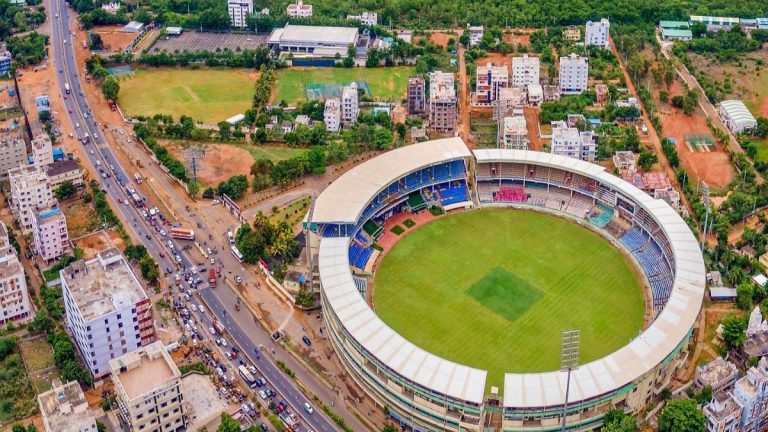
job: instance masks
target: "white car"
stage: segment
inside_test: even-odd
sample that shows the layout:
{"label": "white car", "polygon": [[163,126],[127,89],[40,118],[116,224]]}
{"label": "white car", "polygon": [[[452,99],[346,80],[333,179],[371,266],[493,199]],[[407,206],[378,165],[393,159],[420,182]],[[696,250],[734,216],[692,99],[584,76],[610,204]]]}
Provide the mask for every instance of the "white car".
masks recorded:
{"label": "white car", "polygon": [[176,255],[175,258],[177,263],[181,263],[182,261],[181,257],[178,255]]}
{"label": "white car", "polygon": [[266,392],[263,390],[262,390],[258,392],[260,398],[261,398],[266,401],[268,398]]}
{"label": "white car", "polygon": [[227,339],[221,338],[220,341],[221,346],[223,347],[227,347],[228,345],[228,344],[226,340]]}
{"label": "white car", "polygon": [[307,402],[304,403],[304,408],[307,413],[312,414],[314,410],[313,409],[311,405]]}
{"label": "white car", "polygon": [[213,327],[209,327],[209,331],[212,335],[216,335],[216,331]]}
{"label": "white car", "polygon": [[201,303],[198,307],[200,312],[204,314],[206,312],[205,308]]}
{"label": "white car", "polygon": [[196,274],[197,274],[197,268],[196,266],[192,266],[190,269],[190,271],[193,275]]}
{"label": "white car", "polygon": [[215,264],[215,259],[216,258],[212,257],[210,259],[210,264],[213,265]]}
{"label": "white car", "polygon": [[132,143],[132,139],[130,138],[128,138],[127,141],[128,143]]}
{"label": "white car", "polygon": [[197,312],[198,309],[196,305],[192,304],[191,306],[191,310],[194,312]]}
{"label": "white car", "polygon": [[167,232],[163,229],[161,229],[160,232],[161,236],[166,236],[167,234]]}
{"label": "white car", "polygon": [[174,249],[174,245],[171,240],[168,240],[167,244],[170,249]]}
{"label": "white car", "polygon": [[90,153],[91,155],[95,155],[95,151],[92,149],[91,148]]}

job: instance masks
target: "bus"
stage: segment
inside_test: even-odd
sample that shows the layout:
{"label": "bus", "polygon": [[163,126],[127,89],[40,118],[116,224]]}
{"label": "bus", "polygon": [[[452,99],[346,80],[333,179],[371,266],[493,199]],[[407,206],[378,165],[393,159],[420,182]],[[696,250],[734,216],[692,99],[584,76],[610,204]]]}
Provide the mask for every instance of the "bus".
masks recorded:
{"label": "bus", "polygon": [[231,248],[232,253],[237,260],[242,263],[243,261],[243,256],[242,254],[234,244]]}
{"label": "bus", "polygon": [[195,234],[193,230],[182,228],[172,228],[170,232],[171,236],[176,239],[193,240],[195,239]]}
{"label": "bus", "polygon": [[65,83],[65,90],[66,94],[70,94],[70,87],[69,83]]}
{"label": "bus", "polygon": [[257,383],[255,378],[248,369],[244,365],[240,365],[238,368],[240,375],[249,387],[253,388],[257,386]]}

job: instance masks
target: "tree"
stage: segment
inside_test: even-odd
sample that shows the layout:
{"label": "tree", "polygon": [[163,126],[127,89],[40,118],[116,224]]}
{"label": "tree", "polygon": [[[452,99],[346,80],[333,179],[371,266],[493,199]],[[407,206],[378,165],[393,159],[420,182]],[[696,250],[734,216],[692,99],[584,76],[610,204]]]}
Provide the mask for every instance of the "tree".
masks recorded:
{"label": "tree", "polygon": [[120,88],[119,82],[113,77],[109,76],[102,84],[101,89],[103,94],[106,99],[115,101],[117,100]]}
{"label": "tree", "polygon": [[43,332],[47,333],[52,331],[54,327],[54,323],[52,319],[42,310],[37,310],[35,317],[28,327],[28,330],[34,333],[39,332]]}
{"label": "tree", "polygon": [[668,102],[670,95],[669,91],[665,90],[660,90],[658,96],[661,102],[666,103]]}
{"label": "tree", "polygon": [[713,389],[711,385],[707,385],[701,389],[701,391],[695,394],[695,398],[700,405],[704,405],[708,403],[712,400],[713,393]]}
{"label": "tree", "polygon": [[221,413],[221,422],[219,428],[218,426],[217,432],[241,432],[240,425],[235,419],[225,412]]}
{"label": "tree", "polygon": [[723,329],[723,334],[722,336],[729,351],[737,348],[746,340],[746,333],[745,335],[747,321],[743,318],[740,318],[736,316],[729,316],[722,321]]}
{"label": "tree", "polygon": [[623,411],[618,409],[610,409],[604,417],[604,425],[601,432],[636,432],[638,429],[636,419]]}
{"label": "tree", "polygon": [[295,301],[296,305],[307,308],[311,308],[314,304],[315,298],[314,294],[309,291],[301,288],[296,296]]}
{"label": "tree", "polygon": [[752,283],[748,282],[744,282],[736,286],[737,292],[736,303],[740,309],[745,310],[749,310],[752,306],[754,291]]}
{"label": "tree", "polygon": [[248,188],[248,180],[246,175],[236,175],[219,184],[218,188],[218,194],[221,195],[226,194],[231,198],[236,200],[243,197]]}
{"label": "tree", "polygon": [[55,195],[57,199],[62,200],[69,197],[74,195],[77,191],[76,187],[75,187],[71,181],[65,181],[55,190]]}
{"label": "tree", "polygon": [[655,153],[649,151],[644,149],[641,152],[638,158],[638,165],[645,171],[649,171],[652,167],[652,166],[658,162],[658,158]]}
{"label": "tree", "polygon": [[158,266],[154,259],[150,255],[145,255],[139,262],[139,267],[141,271],[143,278],[149,282],[152,283],[156,282],[159,279],[160,275]]}
{"label": "tree", "polygon": [[702,412],[698,409],[695,401],[688,399],[670,400],[659,418],[658,427],[659,432],[704,432],[706,429],[706,419]]}
{"label": "tree", "polygon": [[381,432],[398,432],[398,430],[393,424],[389,423],[383,427]]}
{"label": "tree", "polygon": [[46,123],[51,121],[52,119],[52,115],[50,111],[43,111],[39,113],[39,118],[41,122]]}
{"label": "tree", "polygon": [[231,130],[230,125],[227,121],[222,121],[217,124],[217,125],[219,129],[219,137],[221,141],[227,141],[231,139]]}

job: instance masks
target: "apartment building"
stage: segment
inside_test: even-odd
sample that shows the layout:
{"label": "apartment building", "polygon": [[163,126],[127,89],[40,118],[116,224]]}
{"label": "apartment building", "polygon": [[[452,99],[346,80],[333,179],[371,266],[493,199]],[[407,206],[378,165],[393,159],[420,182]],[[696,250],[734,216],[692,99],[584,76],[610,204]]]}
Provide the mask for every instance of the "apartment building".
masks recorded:
{"label": "apartment building", "polygon": [[575,26],[569,26],[563,30],[563,39],[567,41],[576,42],[580,41],[581,37],[581,32],[579,28]]}
{"label": "apartment building", "polygon": [[585,31],[585,38],[584,42],[586,46],[596,46],[604,48],[609,48],[609,39],[610,23],[608,19],[604,18],[597,22],[589,21],[586,22]]}
{"label": "apartment building", "polygon": [[357,84],[353,82],[349,85],[342,88],[341,101],[341,113],[342,121],[346,124],[351,124],[356,122],[360,111],[359,106]]}
{"label": "apartment building", "polygon": [[563,121],[552,122],[552,132],[551,153],[559,155],[566,156],[591,162],[595,161],[597,154],[597,136],[590,131],[580,132],[576,127],[570,127]]}
{"label": "apartment building", "polygon": [[330,98],[325,101],[324,112],[324,122],[326,127],[326,131],[331,132],[337,132],[340,130],[341,120],[341,101],[337,98]]}
{"label": "apartment building", "polygon": [[96,419],[93,412],[90,408],[79,383],[74,381],[63,384],[58,380],[54,380],[52,389],[37,396],[39,406],[45,432],[97,432]]}
{"label": "apartment building", "polygon": [[54,162],[53,155],[52,141],[47,133],[40,133],[32,139],[31,143],[33,160],[34,160],[34,164],[44,170],[48,166]]}
{"label": "apartment building", "polygon": [[247,17],[253,14],[253,0],[228,0],[227,5],[231,26],[238,28],[245,28],[248,26]]}
{"label": "apartment building", "polygon": [[512,115],[517,110],[521,110],[526,104],[526,93],[521,87],[508,87],[500,89],[498,99],[493,102],[494,114],[494,119],[501,124],[504,118]]}
{"label": "apartment building", "polygon": [[121,253],[115,248],[110,248],[97,253],[94,259],[76,261],[60,271],[60,276],[66,315],[66,324],[72,334],[84,360],[92,375],[98,379],[106,376],[110,372],[109,361],[113,359],[147,345],[155,340],[154,323],[150,308],[150,300],[133,271]]}
{"label": "apartment building", "polygon": [[605,103],[609,101],[610,94],[609,89],[607,85],[602,83],[595,84],[596,103],[600,104]]}
{"label": "apartment building", "polygon": [[41,258],[50,263],[63,255],[71,252],[71,245],[69,239],[65,215],[61,211],[57,204],[54,200],[49,207],[40,211],[36,212],[33,221],[33,236],[36,252]]}
{"label": "apartment building", "polygon": [[407,110],[409,115],[417,115],[422,114],[426,111],[425,79],[421,76],[411,76],[408,81],[407,104]]}
{"label": "apartment building", "polygon": [[707,421],[706,428],[708,432],[737,432],[741,431],[740,424],[743,407],[729,392],[720,391],[713,394],[713,398],[711,402],[704,406],[703,411]]}
{"label": "apartment building", "polygon": [[768,422],[768,357],[762,357],[759,361],[757,366],[751,368],[747,371],[746,375],[737,381],[734,387],[733,397],[743,408],[741,415],[740,427],[742,432],[756,432],[764,430]]}
{"label": "apartment building", "polygon": [[577,54],[573,53],[566,57],[560,57],[560,62],[559,85],[561,94],[579,94],[587,89],[588,82],[589,60],[587,57],[578,56]]}
{"label": "apartment building", "polygon": [[369,26],[375,26],[377,23],[378,14],[374,12],[363,12],[362,14],[356,15],[347,15],[347,20],[357,21],[364,25]]}
{"label": "apartment building", "polygon": [[[725,360],[721,357],[710,362],[697,367],[695,372],[694,385],[698,390],[710,385],[714,392],[731,392],[739,375],[738,370],[734,364]],[[632,168],[634,168],[634,156],[632,159]],[[632,154],[632,152],[616,152],[619,153],[628,153]]]}
{"label": "apartment building", "polygon": [[24,323],[32,320],[33,316],[29,294],[26,283],[24,270],[16,255],[16,251],[10,243],[7,228],[4,224],[0,221],[0,325],[4,325],[9,322]]}
{"label": "apartment building", "polygon": [[78,164],[75,160],[64,159],[55,161],[47,167],[47,173],[50,187],[54,192],[63,183],[67,181],[71,182],[76,187],[82,187],[84,183],[83,180],[83,174]]}
{"label": "apartment building", "polygon": [[526,87],[530,85],[540,85],[540,59],[536,57],[529,57],[526,53],[521,57],[513,57],[512,62],[512,86],[521,87]]}
{"label": "apartment building", "polygon": [[6,50],[2,50],[4,51],[0,51],[0,75],[3,76],[8,75],[11,67],[12,61],[12,57],[10,52]]}
{"label": "apartment building", "polygon": [[31,232],[35,212],[45,208],[52,201],[53,197],[47,175],[40,167],[26,165],[9,170],[9,178],[11,194],[11,209],[22,230],[25,235]]}
{"label": "apartment building", "polygon": [[544,99],[544,91],[542,85],[538,84],[530,84],[527,86],[528,104],[532,106],[539,106],[543,103]]}
{"label": "apartment building", "polygon": [[110,360],[109,365],[116,395],[121,419],[133,432],[161,432],[186,430],[186,418],[183,405],[184,398],[181,389],[181,373],[161,341],[157,341],[140,349]]}
{"label": "apartment building", "polygon": [[480,26],[468,26],[467,27],[469,39],[469,46],[472,47],[476,46],[480,44],[483,38],[484,34],[484,26],[480,25]]}
{"label": "apartment building", "polygon": [[296,4],[289,4],[287,7],[287,13],[288,17],[295,18],[305,18],[313,16],[313,5],[304,4],[302,0],[298,0]]}
{"label": "apartment building", "polygon": [[0,129],[0,155],[0,180],[8,180],[8,174],[9,170],[23,166],[28,165],[28,153],[26,144],[21,136],[5,128]]}
{"label": "apartment building", "polygon": [[488,105],[497,100],[500,89],[505,88],[509,86],[509,73],[507,65],[495,65],[489,63],[484,66],[478,66],[476,76],[476,101],[477,105]]}
{"label": "apartment building", "polygon": [[517,150],[528,150],[528,131],[525,117],[521,115],[516,115],[518,116],[506,117],[503,120],[501,129],[501,134],[499,142],[499,148]]}
{"label": "apartment building", "polygon": [[454,85],[454,75],[451,73],[444,73],[440,71],[436,71],[429,74],[430,84],[429,115],[429,121],[431,130],[435,132],[450,134],[454,134],[458,119],[456,91]]}

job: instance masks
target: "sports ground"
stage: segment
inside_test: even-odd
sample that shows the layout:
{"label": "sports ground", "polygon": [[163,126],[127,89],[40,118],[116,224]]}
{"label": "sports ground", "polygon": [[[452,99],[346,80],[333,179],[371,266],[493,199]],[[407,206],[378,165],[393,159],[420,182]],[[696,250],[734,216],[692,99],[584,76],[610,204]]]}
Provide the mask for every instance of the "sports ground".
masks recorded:
{"label": "sports ground", "polygon": [[305,86],[315,84],[326,84],[347,85],[354,81],[365,81],[370,89],[372,99],[384,101],[402,99],[406,94],[408,78],[416,72],[414,67],[391,67],[389,68],[290,68],[282,69],[277,72],[276,87],[271,100],[276,104],[285,99],[288,105],[294,105],[299,102],[306,101]]}
{"label": "sports ground", "polygon": [[560,366],[560,331],[567,328],[578,328],[581,332],[581,364],[606,356],[629,342],[642,328],[645,309],[641,284],[630,260],[599,235],[571,221],[532,211],[501,209],[471,211],[438,219],[408,234],[386,254],[375,275],[375,312],[397,332],[420,347],[446,359],[488,371],[488,386],[502,386],[504,372],[530,373],[557,370]]}
{"label": "sports ground", "polygon": [[256,74],[247,70],[217,69],[192,70],[187,69],[153,69],[149,70],[135,70],[131,75],[121,78],[118,102],[128,116],[163,114],[171,115],[177,120],[183,114],[208,124],[215,124],[237,114],[242,113],[251,106]]}

